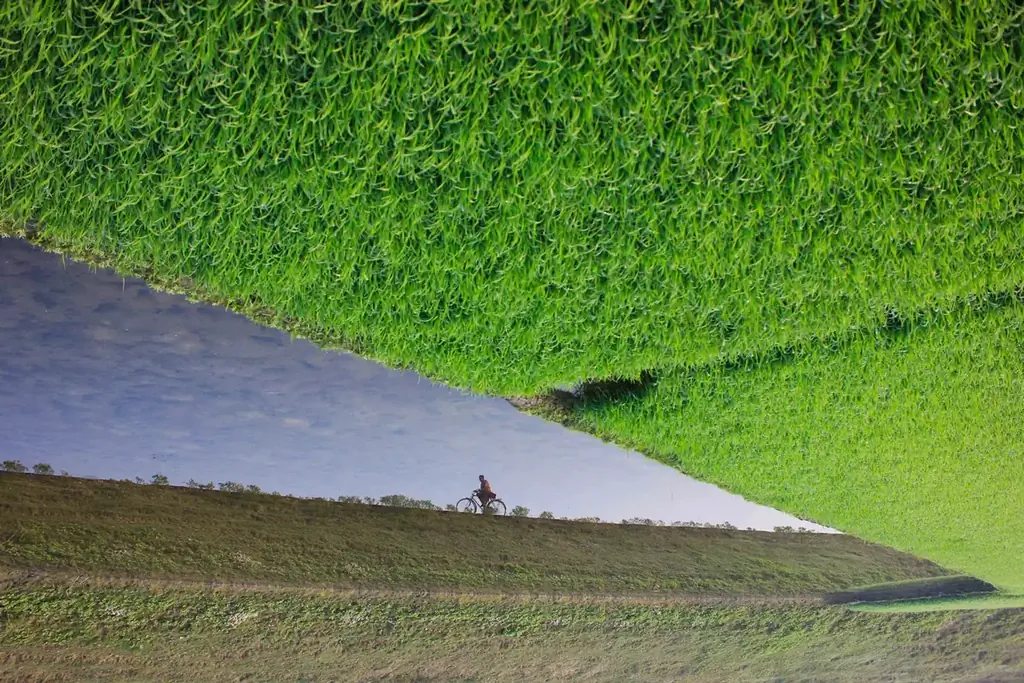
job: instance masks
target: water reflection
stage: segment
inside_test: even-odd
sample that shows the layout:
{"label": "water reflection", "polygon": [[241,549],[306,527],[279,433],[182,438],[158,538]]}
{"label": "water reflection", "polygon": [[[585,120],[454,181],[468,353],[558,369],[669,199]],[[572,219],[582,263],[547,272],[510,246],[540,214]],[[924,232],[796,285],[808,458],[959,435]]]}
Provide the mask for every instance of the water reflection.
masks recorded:
{"label": "water reflection", "polygon": [[0,239],[0,434],[4,459],[16,458],[27,464],[45,462],[76,475],[115,478],[165,474],[173,482],[230,480],[297,495],[318,496],[403,494],[443,504],[457,500],[474,488],[477,475],[484,472],[507,503],[564,516],[597,516],[611,521],[636,516],[667,520],[728,521],[742,528],[800,524],[792,517],[748,502],[594,438],[521,414],[502,400],[469,395],[344,354],[330,353],[222,309],[150,290],[141,282],[60,259],[16,240]]}

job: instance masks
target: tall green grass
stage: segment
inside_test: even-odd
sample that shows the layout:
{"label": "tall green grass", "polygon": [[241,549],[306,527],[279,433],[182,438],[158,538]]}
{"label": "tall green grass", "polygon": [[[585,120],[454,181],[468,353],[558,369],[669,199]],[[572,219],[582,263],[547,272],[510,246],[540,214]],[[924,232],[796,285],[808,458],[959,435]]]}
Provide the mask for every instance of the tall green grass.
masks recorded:
{"label": "tall green grass", "polygon": [[1023,282],[1024,88],[1020,14],[1009,1],[883,3],[642,1],[258,2],[155,3],[38,1],[2,3],[0,19],[0,221],[38,219],[48,240],[67,251],[101,254],[122,270],[141,270],[165,284],[186,278],[206,293],[315,338],[478,390],[525,394],[568,380],[703,363],[882,324],[891,309],[906,313]]}
{"label": "tall green grass", "polygon": [[988,581],[1014,593],[1024,590],[1024,304],[1014,300],[922,319],[899,330],[857,336],[827,349],[815,345],[788,355],[700,371],[667,373],[644,396],[631,400],[583,405],[576,417],[582,424],[693,474],[762,503],[924,557]]}

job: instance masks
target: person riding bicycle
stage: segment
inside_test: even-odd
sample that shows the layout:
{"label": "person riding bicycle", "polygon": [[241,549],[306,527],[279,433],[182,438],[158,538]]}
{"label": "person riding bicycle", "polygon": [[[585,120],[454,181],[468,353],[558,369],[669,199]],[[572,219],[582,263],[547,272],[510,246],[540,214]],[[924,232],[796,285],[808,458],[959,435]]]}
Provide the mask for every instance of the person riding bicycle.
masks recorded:
{"label": "person riding bicycle", "polygon": [[498,497],[494,493],[488,480],[482,474],[479,475],[480,487],[475,493],[484,507],[488,507],[489,503]]}

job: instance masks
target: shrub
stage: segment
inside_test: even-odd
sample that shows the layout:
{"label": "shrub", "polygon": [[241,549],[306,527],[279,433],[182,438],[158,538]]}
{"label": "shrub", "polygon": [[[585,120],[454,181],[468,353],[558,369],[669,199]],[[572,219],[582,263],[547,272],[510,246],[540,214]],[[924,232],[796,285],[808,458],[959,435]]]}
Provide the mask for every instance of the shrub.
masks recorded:
{"label": "shrub", "polygon": [[623,519],[621,524],[630,525],[664,526],[664,523],[660,521],[647,518],[634,517],[634,518]]}
{"label": "shrub", "polygon": [[343,496],[339,496],[335,501],[339,503],[352,504],[363,504],[363,499],[358,496],[352,496],[347,495]]}
{"label": "shrub", "polygon": [[55,473],[53,468],[49,464],[43,463],[38,463],[33,466],[32,470],[35,474],[42,475],[54,475]]}
{"label": "shrub", "polygon": [[383,496],[379,500],[379,504],[387,506],[398,507],[433,510],[441,509],[431,501],[415,499],[401,494],[392,494]]}

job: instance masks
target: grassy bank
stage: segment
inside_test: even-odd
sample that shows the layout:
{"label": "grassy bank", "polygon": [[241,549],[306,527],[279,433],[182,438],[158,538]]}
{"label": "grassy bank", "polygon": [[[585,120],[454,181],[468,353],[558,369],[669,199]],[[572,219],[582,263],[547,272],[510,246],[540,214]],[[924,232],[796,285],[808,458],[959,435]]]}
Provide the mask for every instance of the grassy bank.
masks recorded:
{"label": "grassy bank", "polygon": [[866,4],[843,8],[819,2],[684,3],[468,2],[188,4],[107,6],[47,1],[4,4],[0,22],[0,219],[34,220],[41,237],[67,251],[100,255],[119,268],[172,286],[187,280],[196,291],[315,338],[476,390],[527,394],[566,381],[702,363],[882,325],[892,309],[908,314],[969,295],[1010,289],[1023,281],[1024,135],[1017,122],[1024,103],[1024,64],[1018,56],[1021,18],[1010,1]]}
{"label": "grassy bank", "polygon": [[1024,389],[1024,307],[1012,300],[1003,305],[942,316],[900,329],[855,337],[830,349],[813,348],[765,361],[688,373],[665,373],[643,396],[576,406],[577,424],[637,448],[709,482],[714,482],[754,500],[939,562],[1014,592],[1024,592],[1024,450],[1024,406],[1019,399]]}
{"label": "grassy bank", "polygon": [[947,573],[936,565],[846,536],[727,531],[711,529],[640,527],[512,518],[497,519],[453,513],[334,503],[255,494],[235,493],[0,472],[0,566],[21,570],[43,569],[55,571],[221,581],[417,590],[614,594],[630,593],[744,597],[797,596],[814,598],[820,593],[854,586]]}
{"label": "grassy bank", "polygon": [[[1015,591],[1024,588],[1020,312],[1012,306],[985,314],[964,313],[963,300],[996,299],[1024,283],[1024,165],[1022,17],[1011,1],[862,4],[842,9],[820,2],[580,4],[547,0],[540,3],[265,3],[111,7],[67,2],[6,3],[0,11],[0,218],[5,232],[29,230],[37,242],[224,304],[286,329],[475,390],[524,395],[577,379],[653,373],[659,381],[643,399],[588,404],[574,419],[580,424],[762,503],[927,557]],[[714,575],[675,574],[617,559],[593,576],[568,567],[557,579],[501,555],[505,531],[495,531],[475,569],[460,565],[466,546],[448,545],[446,565],[398,551],[385,576],[444,585],[487,583],[501,561],[508,585],[635,590],[735,586],[724,559]],[[160,572],[143,548],[163,543],[143,528],[32,527],[18,528],[38,561],[87,565],[108,533],[125,566]],[[304,576],[338,577],[319,549],[332,535],[327,527],[292,557]],[[169,533],[183,562],[199,562],[216,547]],[[822,577],[790,580],[771,564],[763,585],[819,586]],[[379,570],[356,561],[345,581],[380,580]],[[558,546],[537,546],[538,563]]]}
{"label": "grassy bank", "polygon": [[707,606],[613,602],[515,600],[506,598],[366,597],[294,590],[212,590],[200,587],[119,586],[78,584],[73,587],[43,584],[0,588],[6,627],[0,633],[0,678],[7,680],[79,681],[88,680],[194,680],[215,681],[356,680],[371,683],[479,681],[587,681],[593,683],[708,681],[828,680],[840,683],[869,680],[1012,681],[1024,673],[1024,656],[1018,638],[1024,626],[1024,610],[957,617],[934,614],[899,615],[858,613],[818,606]]}
{"label": "grassy bank", "polygon": [[900,675],[911,680],[958,681],[967,676],[1009,681],[1024,671],[1024,653],[1019,643],[1024,610],[969,615],[861,613],[824,605],[820,593],[875,581],[899,581],[942,574],[937,566],[852,537],[595,524],[469,515],[49,476],[1,473],[0,486],[0,679],[76,681],[200,680],[216,681],[355,680],[371,683],[481,681],[621,683],[627,681],[886,680]]}

